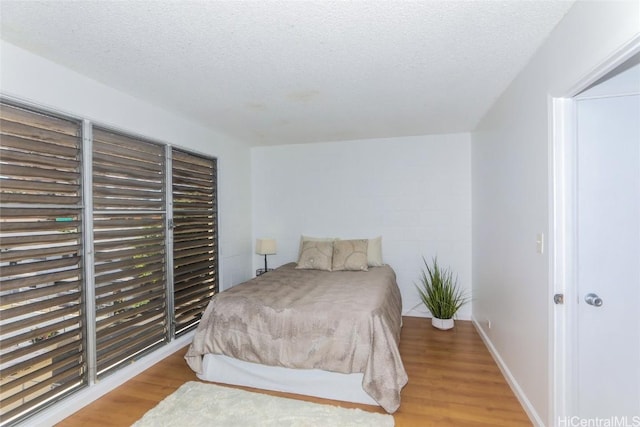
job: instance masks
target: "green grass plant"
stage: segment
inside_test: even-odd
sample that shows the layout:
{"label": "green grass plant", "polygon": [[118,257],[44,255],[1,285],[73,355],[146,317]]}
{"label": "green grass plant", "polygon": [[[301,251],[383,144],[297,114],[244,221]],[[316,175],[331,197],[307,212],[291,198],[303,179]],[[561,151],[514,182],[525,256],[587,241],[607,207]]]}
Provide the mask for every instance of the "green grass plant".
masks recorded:
{"label": "green grass plant", "polygon": [[434,257],[430,266],[423,256],[423,261],[426,268],[421,271],[420,284],[416,286],[422,301],[433,317],[441,319],[452,319],[456,313],[469,299],[465,292],[458,285],[456,276],[454,279],[453,272],[448,268],[443,268],[438,265],[437,257]]}

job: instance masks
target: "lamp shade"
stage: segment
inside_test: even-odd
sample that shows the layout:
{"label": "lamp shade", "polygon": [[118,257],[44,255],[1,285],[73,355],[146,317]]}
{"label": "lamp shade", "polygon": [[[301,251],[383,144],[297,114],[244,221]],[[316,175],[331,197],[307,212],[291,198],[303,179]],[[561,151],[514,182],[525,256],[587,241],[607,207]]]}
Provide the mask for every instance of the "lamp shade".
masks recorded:
{"label": "lamp shade", "polygon": [[256,253],[262,255],[267,255],[276,254],[276,243],[275,239],[256,239]]}

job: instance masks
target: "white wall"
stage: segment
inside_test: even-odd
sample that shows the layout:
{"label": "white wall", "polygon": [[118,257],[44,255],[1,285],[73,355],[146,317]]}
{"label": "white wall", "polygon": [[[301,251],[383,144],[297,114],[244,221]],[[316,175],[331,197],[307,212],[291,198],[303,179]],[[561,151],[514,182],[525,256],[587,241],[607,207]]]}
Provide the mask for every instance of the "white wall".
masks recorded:
{"label": "white wall", "polygon": [[[272,237],[277,240],[278,254],[269,257],[269,267],[297,260],[300,235],[352,238],[383,237],[383,260],[394,268],[403,297],[403,313],[423,317],[428,313],[419,302],[414,285],[419,279],[423,256],[428,260],[437,255],[441,265],[450,267],[458,274],[460,285],[470,290],[471,283],[470,268],[471,222],[470,201],[470,137],[466,134],[424,136],[254,148],[252,152],[253,216],[254,237]],[[467,305],[460,311],[460,318],[470,319],[471,306]],[[254,254],[254,267],[263,267],[263,258]]]}
{"label": "white wall", "polygon": [[546,246],[544,255],[536,252],[537,233],[544,232],[549,242],[551,201],[550,184],[550,125],[549,96],[563,96],[587,74],[596,68],[611,54],[636,36],[640,30],[640,2],[577,2],[526,67],[496,102],[472,135],[473,289],[474,295],[473,316],[489,346],[536,424],[554,425],[553,410],[550,406],[550,355],[552,339],[549,322],[552,305],[550,275],[550,248]]}
{"label": "white wall", "polygon": [[218,159],[218,173],[221,288],[227,288],[250,277],[252,260],[251,225],[250,149],[247,145],[215,132],[187,119],[113,89],[8,43],[0,40],[0,91],[3,95],[76,116],[93,120],[98,123],[212,156]]}

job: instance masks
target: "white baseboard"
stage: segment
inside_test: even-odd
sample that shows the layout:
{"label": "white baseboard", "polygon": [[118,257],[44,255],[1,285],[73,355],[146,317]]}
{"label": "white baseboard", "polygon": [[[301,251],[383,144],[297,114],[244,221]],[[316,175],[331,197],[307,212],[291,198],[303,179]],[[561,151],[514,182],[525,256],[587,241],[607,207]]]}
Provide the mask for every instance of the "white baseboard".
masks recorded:
{"label": "white baseboard", "polygon": [[476,329],[506,380],[516,397],[519,401],[533,424],[538,427],[545,427],[544,423],[537,412],[516,380],[511,373],[508,367],[500,356],[496,349],[476,318],[472,317],[472,321]]}
{"label": "white baseboard", "polygon": [[49,427],[54,425],[101,397],[165,358],[191,343],[195,331],[192,331],[134,362],[95,384],[80,391],[59,402],[18,424],[19,426],[40,427]]}

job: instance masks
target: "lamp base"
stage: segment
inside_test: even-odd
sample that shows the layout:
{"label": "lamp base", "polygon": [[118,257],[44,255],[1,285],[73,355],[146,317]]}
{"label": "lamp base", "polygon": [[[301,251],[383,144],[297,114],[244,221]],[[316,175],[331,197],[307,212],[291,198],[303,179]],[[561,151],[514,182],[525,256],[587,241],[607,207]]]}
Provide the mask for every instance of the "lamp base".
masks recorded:
{"label": "lamp base", "polygon": [[273,271],[273,269],[261,269],[263,268],[256,270],[256,276],[259,276],[266,273],[270,271]]}

